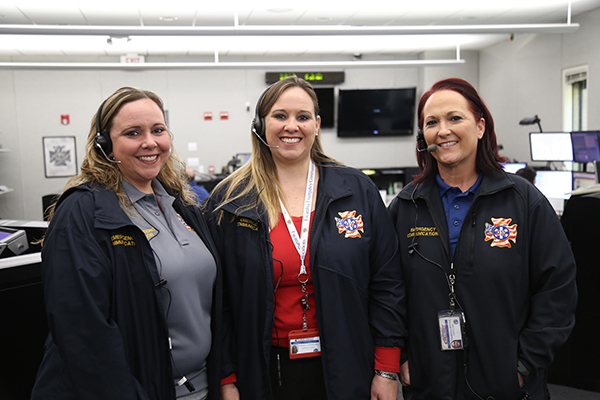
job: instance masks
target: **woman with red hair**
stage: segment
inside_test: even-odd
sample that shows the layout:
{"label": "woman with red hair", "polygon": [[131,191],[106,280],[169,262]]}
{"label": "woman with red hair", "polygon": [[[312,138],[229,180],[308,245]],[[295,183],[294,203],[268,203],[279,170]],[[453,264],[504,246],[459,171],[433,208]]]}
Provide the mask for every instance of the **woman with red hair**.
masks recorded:
{"label": "woman with red hair", "polygon": [[574,258],[555,212],[545,197],[524,178],[503,172],[491,114],[476,90],[466,81],[454,78],[437,82],[419,99],[417,157],[420,172],[391,203],[389,209],[395,222],[401,257],[402,273],[407,287],[409,338],[402,352],[401,380],[406,399],[549,399],[546,383],[546,372],[559,346],[565,342],[574,325],[574,313],[577,296]]}

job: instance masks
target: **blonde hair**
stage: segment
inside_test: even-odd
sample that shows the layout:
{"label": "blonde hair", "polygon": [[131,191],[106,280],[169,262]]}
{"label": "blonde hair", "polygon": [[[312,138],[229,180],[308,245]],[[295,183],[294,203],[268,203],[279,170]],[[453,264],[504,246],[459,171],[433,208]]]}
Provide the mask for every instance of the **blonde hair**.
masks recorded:
{"label": "blonde hair", "polygon": [[[86,144],[86,154],[81,166],[81,173],[69,179],[65,186],[64,191],[83,184],[95,184],[115,193],[122,209],[129,213],[131,206],[131,201],[122,188],[122,175],[116,163],[108,161],[103,153],[96,148],[95,141],[97,130],[110,132],[114,118],[124,104],[143,99],[150,99],[156,103],[165,118],[165,113],[162,100],[153,92],[130,87],[122,87],[107,98],[98,111],[93,117]],[[195,203],[195,198],[187,182],[187,177],[184,164],[171,145],[171,152],[166,162],[157,177],[163,186],[181,197],[184,204],[189,205]],[[55,211],[56,202],[46,212],[50,221]],[[97,114],[100,113],[100,126],[96,127]],[[168,131],[171,143],[173,139],[172,133]]]}
{"label": "blonde hair", "polygon": [[[218,223],[222,221],[223,213],[222,207],[239,199],[248,196],[254,200],[239,207],[238,212],[254,209],[267,213],[270,227],[274,228],[277,223],[280,210],[279,198],[277,192],[280,188],[275,165],[270,149],[259,141],[256,135],[251,133],[252,151],[250,160],[243,166],[230,175],[216,186],[213,193],[224,191],[220,204],[216,207],[215,212],[219,212]],[[296,77],[289,77],[274,84],[265,91],[259,100],[257,116],[264,122],[264,118],[284,91],[293,87],[298,87],[302,89],[310,96],[314,106],[314,116],[318,115],[319,109],[317,96],[309,82]],[[310,154],[311,159],[318,165],[342,165],[338,161],[326,155],[323,150],[321,143],[320,136],[316,136]]]}

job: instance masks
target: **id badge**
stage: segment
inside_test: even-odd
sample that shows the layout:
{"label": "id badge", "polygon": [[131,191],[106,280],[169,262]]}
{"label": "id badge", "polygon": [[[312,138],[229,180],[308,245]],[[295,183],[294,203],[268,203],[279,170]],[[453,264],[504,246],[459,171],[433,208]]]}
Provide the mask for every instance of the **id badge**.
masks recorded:
{"label": "id badge", "polygon": [[438,318],[440,333],[441,349],[445,351],[448,350],[461,350],[466,347],[466,343],[465,317],[463,312],[459,310],[445,310],[438,313]]}
{"label": "id badge", "polygon": [[309,329],[306,331],[298,330],[290,331],[288,336],[289,342],[290,359],[292,359],[321,356],[321,344],[318,329]]}

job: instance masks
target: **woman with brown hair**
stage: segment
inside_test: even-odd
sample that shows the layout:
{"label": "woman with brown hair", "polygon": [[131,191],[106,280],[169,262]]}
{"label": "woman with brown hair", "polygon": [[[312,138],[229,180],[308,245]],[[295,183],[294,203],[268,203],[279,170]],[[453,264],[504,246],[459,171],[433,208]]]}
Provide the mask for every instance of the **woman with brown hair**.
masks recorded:
{"label": "woman with brown hair", "polygon": [[219,322],[220,312],[220,275],[216,253],[205,222],[190,190],[183,164],[174,153],[171,134],[166,124],[162,100],[155,93],[123,86],[101,104],[92,121],[80,174],[70,179],[63,193],[50,214],[51,219],[42,248],[42,278],[50,333],[47,340],[45,353],[32,394],[32,399],[147,399],[160,400],[182,398],[189,400],[219,398],[218,352],[211,352],[211,347],[220,348]]}

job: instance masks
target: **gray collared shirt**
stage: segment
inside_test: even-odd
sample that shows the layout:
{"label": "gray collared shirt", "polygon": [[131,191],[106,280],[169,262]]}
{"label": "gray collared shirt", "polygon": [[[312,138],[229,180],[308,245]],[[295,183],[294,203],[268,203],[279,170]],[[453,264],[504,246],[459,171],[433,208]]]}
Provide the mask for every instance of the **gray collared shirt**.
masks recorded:
{"label": "gray collared shirt", "polygon": [[[154,179],[152,183],[154,194],[143,193],[126,181],[123,181],[124,192],[130,197],[135,209],[130,217],[135,224],[146,234],[154,254],[160,278],[167,281],[163,289],[165,313],[170,335],[174,365],[173,369],[175,382],[179,381],[184,374],[199,391],[207,388],[206,363],[211,343],[211,332],[210,327],[213,285],[216,277],[216,265],[214,259],[199,236],[193,231],[172,206],[175,199],[167,193],[158,180]],[[188,390],[183,386],[176,386],[177,397],[189,394]]]}

